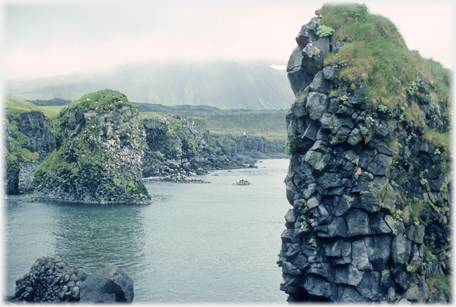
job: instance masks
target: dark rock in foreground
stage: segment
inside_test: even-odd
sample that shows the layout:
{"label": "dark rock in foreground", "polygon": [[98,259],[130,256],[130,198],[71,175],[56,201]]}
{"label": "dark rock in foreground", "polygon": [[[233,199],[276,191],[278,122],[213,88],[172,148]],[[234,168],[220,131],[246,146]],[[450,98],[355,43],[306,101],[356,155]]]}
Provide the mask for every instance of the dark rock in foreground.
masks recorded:
{"label": "dark rock in foreground", "polygon": [[105,268],[92,274],[81,284],[80,291],[80,303],[113,303],[117,302],[132,303],[134,295],[133,286],[133,280],[121,270],[112,265],[107,265]]}
{"label": "dark rock in foreground", "polygon": [[80,298],[80,285],[86,278],[88,273],[83,270],[72,268],[66,261],[57,256],[53,257],[43,257],[38,259],[27,274],[16,281],[16,290],[14,295],[11,300],[13,301],[32,302],[77,302]]}
{"label": "dark rock in foreground", "polygon": [[90,275],[85,270],[73,268],[64,260],[58,256],[39,257],[31,268],[29,272],[16,281],[16,287],[15,294],[11,297],[7,298],[7,301],[16,302],[59,303],[74,303],[78,302],[85,303],[113,303],[117,302],[132,303],[134,295],[133,282],[131,278],[121,270],[113,265],[108,265],[104,268]]}

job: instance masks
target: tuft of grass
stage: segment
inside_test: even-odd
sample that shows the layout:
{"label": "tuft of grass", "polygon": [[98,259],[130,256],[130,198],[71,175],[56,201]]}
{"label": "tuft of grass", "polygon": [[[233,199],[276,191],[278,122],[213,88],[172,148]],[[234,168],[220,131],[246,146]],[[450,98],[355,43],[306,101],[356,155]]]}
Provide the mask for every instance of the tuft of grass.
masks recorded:
{"label": "tuft of grass", "polygon": [[57,116],[60,112],[65,106],[40,106],[39,109],[47,116],[52,120],[54,121],[57,117]]}
{"label": "tuft of grass", "polygon": [[445,152],[449,153],[451,149],[451,136],[450,132],[440,132],[429,128],[425,130],[425,132],[422,137],[423,140],[428,142],[432,144],[433,146],[438,147],[442,147]]}
{"label": "tuft of grass", "polygon": [[404,102],[407,97],[407,89],[416,79],[416,75],[420,75],[423,80],[434,87],[436,100],[435,105],[442,113],[449,107],[451,99],[450,95],[451,73],[449,69],[444,68],[441,64],[430,59],[424,59],[416,52],[409,50],[397,28],[390,20],[382,16],[370,14],[368,9],[365,5],[353,4],[324,4],[320,11],[322,15],[321,25],[332,27],[335,31],[332,37],[333,42],[343,41],[345,45],[337,55],[330,53],[325,60],[325,65],[338,65],[340,70],[340,77],[345,83],[349,84],[354,88],[365,86],[366,101],[371,106],[376,107],[381,104],[391,108]]}

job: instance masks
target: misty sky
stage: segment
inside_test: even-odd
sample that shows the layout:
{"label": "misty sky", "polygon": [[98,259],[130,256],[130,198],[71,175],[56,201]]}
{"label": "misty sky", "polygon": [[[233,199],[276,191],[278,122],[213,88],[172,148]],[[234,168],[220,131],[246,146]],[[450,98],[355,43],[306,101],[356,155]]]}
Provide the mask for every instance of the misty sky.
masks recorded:
{"label": "misty sky", "polygon": [[[324,2],[316,1],[233,1],[229,3],[221,1],[186,1],[102,2],[96,1],[67,3],[33,1],[29,2],[4,1],[4,54],[5,78],[32,78],[67,74],[77,72],[108,70],[114,65],[147,61],[182,60],[197,60],[211,58],[246,59],[269,59],[272,64],[286,64],[289,56],[296,45],[295,38],[301,27],[315,16],[314,11],[322,6]],[[384,15],[396,24],[410,49],[418,50],[422,56],[439,61],[446,67],[453,68],[453,6],[451,1],[437,1],[431,4],[427,2],[381,1],[364,1],[372,13]]]}

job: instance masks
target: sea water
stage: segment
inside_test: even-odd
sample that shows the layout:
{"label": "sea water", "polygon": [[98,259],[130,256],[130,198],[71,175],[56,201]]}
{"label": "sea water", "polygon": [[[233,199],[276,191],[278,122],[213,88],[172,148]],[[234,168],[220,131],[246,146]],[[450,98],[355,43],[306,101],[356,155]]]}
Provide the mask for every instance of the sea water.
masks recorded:
{"label": "sea water", "polygon": [[[38,257],[58,255],[69,262],[71,266],[93,273],[108,264],[116,265],[134,280],[134,303],[286,303],[286,294],[278,289],[282,280],[281,270],[276,263],[281,246],[280,236],[284,229],[284,215],[290,207],[286,199],[284,179],[286,175],[289,161],[272,159],[259,161],[258,168],[213,171],[206,175],[197,177],[211,182],[206,184],[157,182],[145,184],[154,202],[150,205],[100,205],[53,202],[47,203],[5,203],[4,218],[4,261],[6,277],[4,283],[6,295],[13,295],[15,287],[15,280],[27,273]],[[246,186],[232,185],[240,179],[248,180],[251,184]]]}

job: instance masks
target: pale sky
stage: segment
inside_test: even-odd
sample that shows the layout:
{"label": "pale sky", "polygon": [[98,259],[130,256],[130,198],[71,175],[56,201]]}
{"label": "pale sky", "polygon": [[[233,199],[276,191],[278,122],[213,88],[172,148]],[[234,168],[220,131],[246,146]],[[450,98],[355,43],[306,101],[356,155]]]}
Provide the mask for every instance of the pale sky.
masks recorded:
{"label": "pale sky", "polygon": [[[322,6],[325,1],[229,1],[109,1],[73,2],[17,1],[5,0],[3,4],[4,24],[3,47],[5,79],[45,77],[80,72],[107,70],[115,65],[134,62],[174,60],[196,60],[212,58],[243,59],[269,59],[272,64],[285,64],[296,44],[295,38],[302,25],[307,23],[315,16],[314,11]],[[422,1],[364,1],[372,13],[383,15],[396,24],[410,49],[418,50],[422,56],[441,62],[446,68],[453,68],[454,26],[452,1],[435,0],[431,3]]]}

